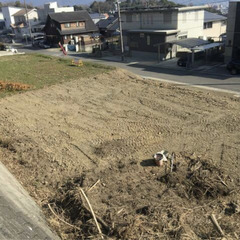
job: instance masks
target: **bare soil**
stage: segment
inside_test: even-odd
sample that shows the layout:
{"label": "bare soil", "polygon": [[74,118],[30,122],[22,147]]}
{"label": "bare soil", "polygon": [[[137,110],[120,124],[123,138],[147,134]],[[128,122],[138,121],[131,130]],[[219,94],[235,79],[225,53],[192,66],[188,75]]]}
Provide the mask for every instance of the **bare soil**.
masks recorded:
{"label": "bare soil", "polygon": [[[111,72],[88,78],[81,77],[77,80],[34,91],[14,95],[0,100],[0,159],[18,179],[42,208],[52,228],[64,239],[100,239],[95,225],[86,203],[81,196],[80,187],[85,191],[100,222],[105,239],[223,239],[208,217],[214,213],[227,239],[240,239],[240,200],[239,195],[240,178],[239,174],[240,168],[240,123],[240,99],[231,95],[143,79],[123,70],[116,70]],[[163,149],[176,154],[176,159],[172,173],[167,163],[164,167],[157,167],[152,158],[153,154]],[[48,204],[50,204],[57,217],[50,211]],[[72,225],[62,222],[59,218]]]}

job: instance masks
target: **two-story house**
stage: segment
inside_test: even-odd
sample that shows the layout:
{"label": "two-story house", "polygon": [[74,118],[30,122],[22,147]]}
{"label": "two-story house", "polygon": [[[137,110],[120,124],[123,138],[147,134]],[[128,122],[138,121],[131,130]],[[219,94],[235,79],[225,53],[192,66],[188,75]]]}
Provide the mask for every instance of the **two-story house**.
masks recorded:
{"label": "two-story house", "polygon": [[133,56],[142,56],[152,58],[157,58],[158,52],[157,44],[162,44],[160,51],[161,59],[166,59],[175,56],[178,49],[175,45],[174,49],[172,46],[167,44],[170,41],[179,39],[204,37],[203,36],[204,10],[206,6],[193,6],[189,7],[162,7],[154,8],[132,9],[121,10],[122,20],[122,25],[125,50],[129,50]]}
{"label": "two-story house", "polygon": [[11,25],[15,23],[14,17],[13,15],[17,12],[21,10],[23,8],[19,8],[10,6],[5,6],[3,7],[2,8],[2,13],[4,18],[5,24],[5,26],[7,29],[11,29]]}
{"label": "two-story house", "polygon": [[22,39],[26,36],[30,36],[31,32],[30,33],[30,28],[38,23],[38,18],[37,9],[31,9],[25,10],[27,9],[21,9],[21,10],[17,12],[13,15],[15,23],[11,25],[12,28],[16,38],[18,38]]}
{"label": "two-story house", "polygon": [[46,34],[47,40],[50,44],[58,44],[59,42],[62,44],[72,44],[79,45],[80,49],[88,51],[88,47],[96,43],[94,36],[98,32],[98,28],[96,26],[93,22],[88,12],[84,10],[80,11],[72,12],[55,13],[49,14],[47,20],[46,25],[44,30]]}
{"label": "two-story house", "polygon": [[221,15],[213,13],[206,11],[204,11],[204,18],[203,35],[205,39],[211,39],[216,42],[222,40],[222,36],[226,34],[226,24],[227,18]]}

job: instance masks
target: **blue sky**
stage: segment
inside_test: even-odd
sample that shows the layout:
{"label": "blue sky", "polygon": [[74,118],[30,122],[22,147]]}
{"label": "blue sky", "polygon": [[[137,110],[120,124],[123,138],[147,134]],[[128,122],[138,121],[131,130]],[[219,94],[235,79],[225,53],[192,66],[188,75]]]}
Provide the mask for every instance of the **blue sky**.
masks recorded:
{"label": "blue sky", "polygon": [[[60,6],[64,6],[69,5],[71,6],[77,4],[75,5],[85,4],[83,5],[88,4],[94,1],[95,0],[57,0],[57,2],[58,2]],[[219,1],[219,3],[223,1],[224,0],[172,0],[178,3],[182,3],[186,4],[189,3],[193,3],[194,5],[201,4],[213,3]],[[35,6],[40,6],[44,4],[45,2],[56,1],[56,0],[26,0],[26,1],[29,5],[30,3]],[[8,2],[8,0],[0,0],[0,2]],[[23,0],[20,0],[20,2],[23,2]],[[9,0],[12,1],[16,1],[14,0]]]}

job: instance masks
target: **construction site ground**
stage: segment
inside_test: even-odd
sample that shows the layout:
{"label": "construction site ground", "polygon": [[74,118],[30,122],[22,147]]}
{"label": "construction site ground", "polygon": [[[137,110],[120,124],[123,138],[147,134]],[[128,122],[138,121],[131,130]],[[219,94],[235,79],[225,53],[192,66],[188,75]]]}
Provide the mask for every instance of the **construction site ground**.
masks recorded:
{"label": "construction site ground", "polygon": [[[98,219],[104,239],[224,239],[240,239],[240,229],[239,173],[240,135],[240,99],[236,96],[140,78],[126,71],[118,69],[88,77],[80,76],[74,80],[35,90],[25,92],[0,99],[0,159],[15,176],[41,207],[50,225],[62,239],[101,239],[86,203],[81,194],[82,188],[86,194]],[[156,167],[151,155],[161,150],[166,150],[176,155],[173,172],[170,172],[168,163],[163,167]],[[223,233],[209,220],[215,215]]]}

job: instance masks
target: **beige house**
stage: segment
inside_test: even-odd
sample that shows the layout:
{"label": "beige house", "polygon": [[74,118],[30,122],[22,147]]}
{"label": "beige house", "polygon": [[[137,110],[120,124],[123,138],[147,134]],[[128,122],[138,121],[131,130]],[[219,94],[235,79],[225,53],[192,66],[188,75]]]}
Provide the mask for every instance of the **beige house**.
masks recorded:
{"label": "beige house", "polygon": [[[122,18],[122,24],[125,50],[130,52],[132,55],[145,56],[143,57],[155,58],[160,56],[161,60],[167,59],[175,56],[179,48],[166,43],[175,40],[189,38],[196,38],[203,37],[204,13],[205,6],[193,6],[189,7],[165,7],[153,8],[133,9],[121,10]],[[159,54],[159,50],[156,44],[162,44]]]}
{"label": "beige house", "polygon": [[226,34],[226,24],[227,18],[221,15],[216,14],[206,11],[204,11],[204,17],[203,34],[203,38],[207,40],[213,40],[214,42],[221,41],[222,41],[222,36]]}

